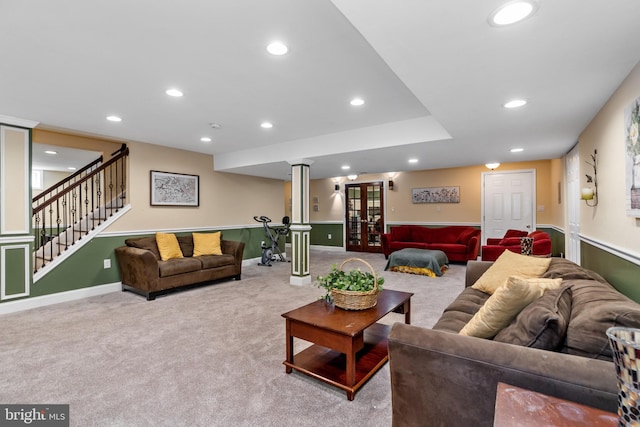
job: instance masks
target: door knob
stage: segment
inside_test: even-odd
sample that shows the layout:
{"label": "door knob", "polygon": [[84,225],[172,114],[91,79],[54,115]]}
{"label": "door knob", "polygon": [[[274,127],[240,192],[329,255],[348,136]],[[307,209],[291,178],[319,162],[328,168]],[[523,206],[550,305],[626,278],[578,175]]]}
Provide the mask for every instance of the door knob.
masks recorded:
{"label": "door knob", "polygon": [[526,225],[526,227],[527,229],[531,228],[531,225]]}

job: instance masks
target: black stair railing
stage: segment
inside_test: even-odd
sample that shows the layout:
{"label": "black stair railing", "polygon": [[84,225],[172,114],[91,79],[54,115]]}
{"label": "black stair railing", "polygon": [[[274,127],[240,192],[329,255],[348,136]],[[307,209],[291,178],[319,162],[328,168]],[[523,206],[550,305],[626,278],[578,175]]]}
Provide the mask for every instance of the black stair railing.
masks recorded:
{"label": "black stair railing", "polygon": [[121,148],[112,154],[113,158],[100,165],[101,158],[93,162],[34,198],[32,213],[35,238],[35,250],[34,271],[35,273],[93,230],[108,218],[121,209],[125,204],[127,184],[126,175],[126,162],[129,151],[124,143]]}

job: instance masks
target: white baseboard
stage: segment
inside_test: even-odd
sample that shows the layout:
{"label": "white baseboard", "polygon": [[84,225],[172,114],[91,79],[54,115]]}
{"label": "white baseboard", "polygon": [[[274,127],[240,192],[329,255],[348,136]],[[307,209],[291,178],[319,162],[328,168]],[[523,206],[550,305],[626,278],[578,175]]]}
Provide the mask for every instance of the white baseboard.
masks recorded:
{"label": "white baseboard", "polygon": [[334,246],[314,245],[310,245],[310,249],[325,251],[342,252],[346,252],[346,251],[345,247],[341,246]]}
{"label": "white baseboard", "polygon": [[121,282],[108,284],[89,287],[47,295],[2,303],[0,305],[0,315],[12,313],[50,305],[81,299],[93,296],[97,296],[121,291],[122,287]]}
{"label": "white baseboard", "polygon": [[261,262],[261,257],[255,257],[257,258],[243,259],[242,264],[243,267],[251,265],[254,265]]}

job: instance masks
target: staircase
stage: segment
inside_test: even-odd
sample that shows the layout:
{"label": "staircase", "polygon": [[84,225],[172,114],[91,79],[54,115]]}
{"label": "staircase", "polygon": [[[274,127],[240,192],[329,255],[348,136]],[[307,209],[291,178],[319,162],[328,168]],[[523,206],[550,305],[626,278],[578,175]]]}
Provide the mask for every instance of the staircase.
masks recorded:
{"label": "staircase", "polygon": [[127,192],[126,161],[130,152],[124,143],[121,148],[112,154],[111,159],[103,163],[101,157],[33,198],[32,216],[35,241],[33,259],[34,281],[52,268],[71,249],[89,242],[99,231],[107,226],[116,213],[120,212],[125,205]]}

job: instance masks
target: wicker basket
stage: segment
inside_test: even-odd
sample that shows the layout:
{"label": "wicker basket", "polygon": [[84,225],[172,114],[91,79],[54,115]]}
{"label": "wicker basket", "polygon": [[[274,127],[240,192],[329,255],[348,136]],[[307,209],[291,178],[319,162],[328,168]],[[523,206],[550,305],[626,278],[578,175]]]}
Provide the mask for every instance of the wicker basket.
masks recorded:
{"label": "wicker basket", "polygon": [[374,290],[364,292],[358,291],[348,291],[335,289],[331,289],[331,295],[334,301],[335,306],[348,310],[363,310],[371,308],[377,304],[378,284],[378,278],[376,272],[370,264],[364,260],[359,258],[350,258],[341,263],[339,269],[341,270],[346,263],[353,261],[358,261],[363,263],[370,269],[374,279]]}

